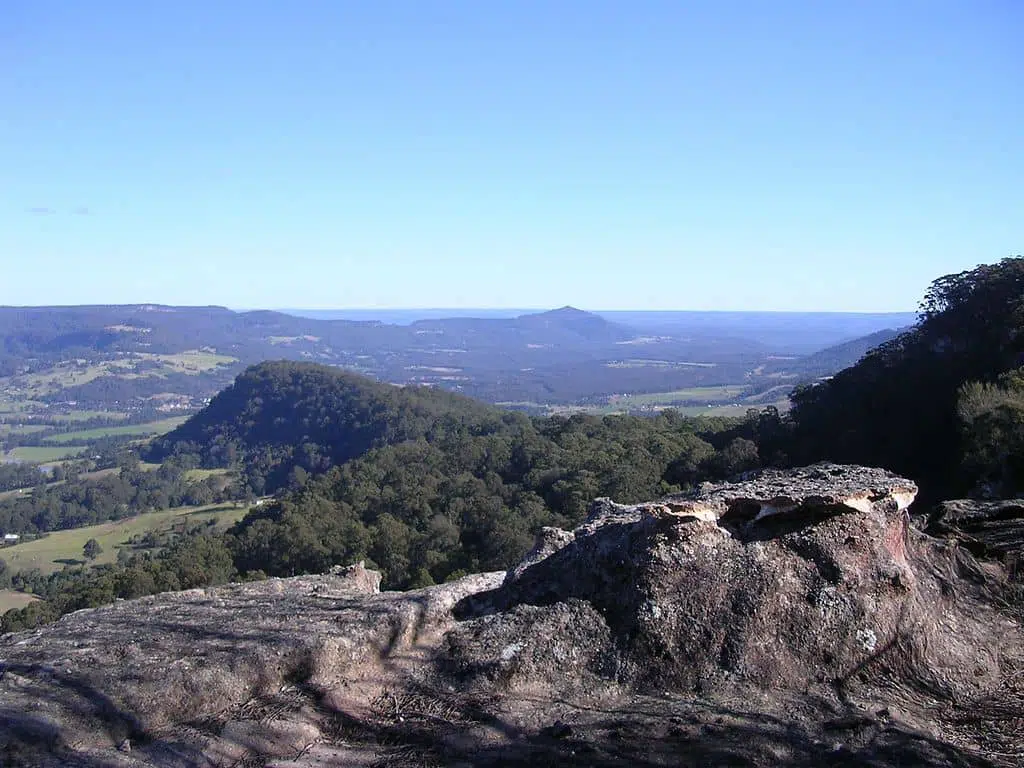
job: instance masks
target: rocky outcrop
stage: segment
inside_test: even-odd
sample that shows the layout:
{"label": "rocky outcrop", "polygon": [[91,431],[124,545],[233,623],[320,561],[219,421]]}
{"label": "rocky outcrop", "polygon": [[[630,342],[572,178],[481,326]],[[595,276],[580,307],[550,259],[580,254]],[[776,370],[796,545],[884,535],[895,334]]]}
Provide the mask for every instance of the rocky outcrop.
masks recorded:
{"label": "rocky outcrop", "polygon": [[[933,622],[944,607],[938,587],[919,580],[908,558],[909,517],[906,511],[916,492],[914,484],[878,470],[824,466],[791,472],[768,472],[746,482],[711,487],[689,496],[670,497],[660,502],[629,507],[598,499],[586,521],[569,537],[543,533],[544,558],[529,557],[529,567],[513,569],[501,589],[491,595],[493,609],[480,608],[481,596],[473,597],[476,613],[502,613],[525,637],[536,633],[513,612],[519,605],[546,606],[581,600],[596,609],[614,638],[616,679],[638,689],[704,693],[734,682],[800,689],[819,679],[840,679],[880,650],[914,638],[907,622]],[[966,650],[972,663],[959,656],[930,660],[936,670],[972,690],[992,682],[996,669],[977,670],[974,647]],[[588,625],[582,645],[590,649],[593,631]],[[537,679],[549,678],[551,670],[541,667]],[[477,647],[470,641],[466,652],[473,656]],[[960,679],[965,665],[972,670]]]}
{"label": "rocky outcrop", "polygon": [[942,502],[928,518],[925,530],[935,536],[954,539],[978,555],[994,556],[1016,562],[1024,551],[1024,499],[988,501],[965,499]]}
{"label": "rocky outcrop", "polygon": [[1024,758],[1017,735],[1024,722],[1024,634],[1019,621],[992,602],[990,585],[1006,577],[1000,566],[981,563],[954,541],[936,539],[909,526],[907,509],[917,491],[911,482],[873,468],[820,465],[790,472],[765,472],[745,480],[630,507],[600,499],[575,531],[543,530],[534,549],[514,568],[408,593],[379,593],[375,575],[360,567],[322,576],[275,580],[159,596],[70,615],[53,626],[0,639],[0,752],[15,764],[162,765],[573,765],[909,765],[1016,765]]}

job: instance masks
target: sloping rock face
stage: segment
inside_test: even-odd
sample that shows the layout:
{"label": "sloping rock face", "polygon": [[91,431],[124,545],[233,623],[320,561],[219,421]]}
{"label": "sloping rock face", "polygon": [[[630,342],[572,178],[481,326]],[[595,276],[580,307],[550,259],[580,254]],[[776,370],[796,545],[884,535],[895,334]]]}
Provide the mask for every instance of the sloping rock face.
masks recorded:
{"label": "sloping rock face", "polygon": [[790,472],[765,472],[747,480],[632,507],[598,499],[586,521],[573,532],[545,529],[531,552],[514,568],[408,593],[376,593],[378,581],[364,569],[165,595],[71,615],[53,626],[0,639],[0,751],[11,764],[154,765],[738,765],[1024,765],[1024,638],[1019,619],[992,600],[1007,577],[1001,565],[980,562],[953,541],[935,539],[909,526],[907,509],[917,490],[910,482],[880,470],[819,464]]}
{"label": "sloping rock face", "polygon": [[976,554],[993,556],[1017,562],[1024,551],[1024,500],[985,501],[981,500],[960,499],[942,502],[928,518],[925,530],[935,536],[956,539]]}
{"label": "sloping rock face", "polygon": [[73,613],[55,624],[37,630],[8,635],[0,639],[0,757],[13,765],[239,765],[251,755],[292,756],[322,737],[323,717],[317,702],[328,691],[336,701],[372,699],[395,670],[424,665],[424,651],[437,645],[439,632],[452,624],[451,607],[466,595],[499,585],[505,573],[480,574],[426,591],[378,594],[380,574],[355,565],[324,575],[279,579],[164,594]]}

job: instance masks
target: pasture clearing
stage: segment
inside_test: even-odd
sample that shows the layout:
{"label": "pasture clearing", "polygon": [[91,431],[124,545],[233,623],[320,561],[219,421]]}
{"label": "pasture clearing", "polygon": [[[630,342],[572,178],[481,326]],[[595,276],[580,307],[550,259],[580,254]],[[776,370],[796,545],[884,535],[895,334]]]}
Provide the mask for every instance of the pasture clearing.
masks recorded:
{"label": "pasture clearing", "polygon": [[81,454],[86,449],[81,447],[35,446],[19,446],[0,456],[0,461],[15,462],[21,462],[33,464],[41,464],[56,462],[75,457]]}
{"label": "pasture clearing", "polygon": [[225,366],[238,362],[238,358],[199,350],[192,350],[173,354],[138,354],[139,358],[155,360],[161,362],[173,372],[192,374],[197,374],[214,369],[220,366]]}
{"label": "pasture clearing", "polygon": [[186,479],[193,481],[202,480],[217,476],[225,476],[230,473],[228,469],[192,469],[186,471],[185,474]]}
{"label": "pasture clearing", "polygon": [[103,551],[92,564],[116,563],[118,548],[124,546],[135,536],[142,536],[149,532],[165,533],[214,521],[211,530],[223,531],[245,516],[249,506],[233,503],[223,503],[196,507],[185,507],[142,514],[135,517],[74,529],[51,532],[44,537],[0,549],[0,557],[6,561],[12,573],[37,567],[45,575],[61,570],[65,566],[84,562],[82,550],[87,540],[95,538]]}
{"label": "pasture clearing", "polygon": [[618,403],[634,407],[662,405],[685,402],[699,402],[703,404],[731,401],[735,402],[745,389],[743,385],[725,385],[721,386],[696,387],[657,393],[632,394],[622,396],[614,395],[609,398],[609,403]]}
{"label": "pasture clearing", "polygon": [[7,423],[0,423],[0,436],[7,435],[28,435],[51,428],[45,425],[17,423],[13,424]]}
{"label": "pasture clearing", "polygon": [[128,418],[128,414],[123,412],[113,411],[85,410],[73,410],[68,412],[46,413],[47,417],[55,421],[68,422],[79,422],[97,418],[116,419],[124,419]]}
{"label": "pasture clearing", "polygon": [[73,360],[60,363],[42,371],[0,379],[0,391],[5,391],[9,401],[17,402],[54,395],[67,388],[82,385],[106,376],[123,379],[134,379],[148,377],[165,378],[171,374],[196,375],[237,362],[237,358],[205,351],[193,350],[173,354],[133,353],[114,359],[91,363],[85,360]]}
{"label": "pasture clearing", "polygon": [[[40,599],[34,595],[13,590],[6,589],[0,591],[0,614],[4,613],[9,610],[21,608]],[[2,556],[2,550],[0,550],[0,556]]]}
{"label": "pasture clearing", "polygon": [[74,441],[87,440],[94,440],[112,437],[129,436],[142,436],[163,434],[172,430],[186,421],[188,416],[179,416],[141,424],[103,427],[66,433],[45,438],[45,442],[49,444],[62,444]]}

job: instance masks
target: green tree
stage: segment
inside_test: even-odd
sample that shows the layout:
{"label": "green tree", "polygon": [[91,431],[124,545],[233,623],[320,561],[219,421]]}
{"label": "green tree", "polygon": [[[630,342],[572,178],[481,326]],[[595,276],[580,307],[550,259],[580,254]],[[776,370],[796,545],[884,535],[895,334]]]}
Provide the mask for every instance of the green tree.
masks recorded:
{"label": "green tree", "polygon": [[95,538],[90,538],[85,544],[83,548],[83,554],[87,561],[94,561],[103,551],[101,546]]}
{"label": "green tree", "polygon": [[962,468],[966,482],[972,485],[973,489],[987,495],[1010,496],[1024,488],[1024,370],[1018,369],[1002,375],[997,383],[969,382],[961,388],[957,408],[963,440],[963,457]]}

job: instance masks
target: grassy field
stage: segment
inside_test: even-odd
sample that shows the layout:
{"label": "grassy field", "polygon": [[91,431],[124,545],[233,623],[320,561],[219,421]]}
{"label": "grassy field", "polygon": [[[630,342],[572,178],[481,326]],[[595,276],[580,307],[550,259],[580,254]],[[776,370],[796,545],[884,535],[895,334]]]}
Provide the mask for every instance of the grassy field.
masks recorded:
{"label": "grassy field", "polygon": [[[66,388],[82,385],[105,376],[130,379],[142,377],[165,377],[174,373],[195,375],[237,362],[236,358],[198,350],[193,350],[174,354],[160,354],[140,353],[96,363],[89,363],[83,360],[67,361],[43,371],[0,379],[0,388],[13,393],[16,397],[8,397],[3,407],[13,408],[13,404],[24,402],[24,398],[36,398],[57,393]],[[159,367],[136,370],[138,363],[158,363]]]}
{"label": "grassy field", "polygon": [[39,599],[33,595],[12,590],[0,590],[0,614],[12,609],[21,608]]}
{"label": "grassy field", "polygon": [[202,524],[209,520],[216,520],[216,530],[224,530],[245,516],[249,507],[225,504],[167,510],[82,528],[54,532],[44,538],[0,549],[0,556],[14,572],[38,567],[45,574],[56,572],[68,564],[83,562],[82,550],[88,539],[95,538],[104,550],[94,564],[112,563],[116,561],[118,547],[126,544],[132,537],[152,531],[157,532],[171,531],[177,526]]}
{"label": "grassy field", "polygon": [[237,358],[211,353],[194,350],[170,355],[156,355],[148,356],[163,363],[173,371],[182,373],[195,374],[211,370],[219,366],[228,365],[237,362]]}
{"label": "grassy field", "polygon": [[75,422],[84,421],[95,418],[120,419],[128,418],[128,414],[123,412],[109,411],[80,410],[78,411],[71,411],[64,413],[55,413],[47,414],[48,417],[56,421],[69,422]]}
{"label": "grassy field", "polygon": [[24,424],[20,423],[16,424],[2,423],[0,426],[0,436],[7,435],[25,435],[46,430],[48,426],[37,424]]}
{"label": "grassy field", "polygon": [[210,477],[227,475],[229,471],[228,469],[192,469],[185,472],[186,479],[194,481],[206,479]]}
{"label": "grassy field", "polygon": [[613,396],[609,401],[620,403],[634,407],[639,407],[647,405],[669,405],[675,403],[687,401],[699,401],[703,403],[716,403],[736,400],[745,388],[741,385],[723,385],[725,386],[698,387],[659,393],[635,394],[627,396]]}
{"label": "grassy field", "polygon": [[79,440],[91,440],[119,436],[141,436],[166,433],[179,426],[187,420],[188,416],[180,416],[141,424],[105,427],[71,432],[46,438],[45,442],[53,444],[61,444]]}
{"label": "grassy field", "polygon": [[103,363],[92,365],[82,363],[66,362],[45,371],[17,376],[6,380],[7,387],[12,388],[21,393],[30,397],[39,397],[57,392],[61,389],[88,383],[110,372],[113,367],[117,367],[116,363]]}
{"label": "grassy field", "polygon": [[40,446],[19,446],[0,456],[0,460],[13,461],[19,461],[27,463],[43,463],[54,462],[77,456],[86,449],[79,447]]}

